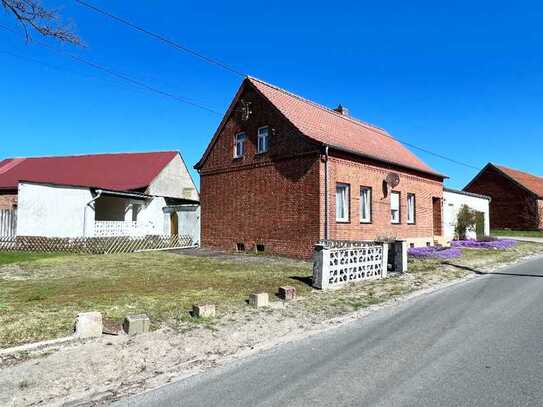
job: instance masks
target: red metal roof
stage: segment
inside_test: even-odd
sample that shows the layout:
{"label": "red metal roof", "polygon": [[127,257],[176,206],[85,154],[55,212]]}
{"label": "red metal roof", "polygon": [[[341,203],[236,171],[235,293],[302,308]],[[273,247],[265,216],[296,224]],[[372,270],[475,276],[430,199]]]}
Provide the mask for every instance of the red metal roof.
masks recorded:
{"label": "red metal roof", "polygon": [[365,156],[432,174],[442,176],[422,161],[403,145],[384,130],[339,113],[331,109],[327,108],[257,79],[250,77],[246,79],[265,97],[297,128],[305,135],[317,142]]}
{"label": "red metal roof", "polygon": [[543,177],[541,177],[500,165],[493,165],[497,168],[515,181],[522,186],[538,196],[538,197],[543,198]]}
{"label": "red metal roof", "polygon": [[145,188],[156,178],[161,171],[178,153],[174,151],[166,152],[127,153],[48,157],[23,158],[7,159],[0,161],[0,189],[17,189],[19,181],[26,181],[64,185],[104,188],[119,191],[127,191]]}

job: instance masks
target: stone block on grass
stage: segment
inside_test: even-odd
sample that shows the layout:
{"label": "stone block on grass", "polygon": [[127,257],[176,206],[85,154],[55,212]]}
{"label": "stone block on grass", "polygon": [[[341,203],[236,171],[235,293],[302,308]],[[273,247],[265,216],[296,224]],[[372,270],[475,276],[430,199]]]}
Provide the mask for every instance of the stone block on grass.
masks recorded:
{"label": "stone block on grass", "polygon": [[138,315],[127,315],[123,323],[123,330],[130,336],[139,334],[149,332],[150,326],[150,320],[147,315],[143,314]]}
{"label": "stone block on grass", "polygon": [[78,338],[93,338],[101,336],[103,330],[102,317],[101,313],[97,312],[87,312],[83,313],[79,313],[76,319],[74,329],[74,336]]}
{"label": "stone block on grass", "polygon": [[269,297],[268,293],[262,292],[258,293],[254,293],[250,294],[249,299],[249,304],[256,307],[264,307],[269,305]]}
{"label": "stone block on grass", "polygon": [[294,300],[296,297],[296,288],[291,286],[285,286],[283,287],[279,287],[278,293],[280,298],[287,301]]}
{"label": "stone block on grass", "polygon": [[214,304],[195,304],[192,308],[193,317],[200,318],[211,318],[215,317],[216,313],[215,306]]}

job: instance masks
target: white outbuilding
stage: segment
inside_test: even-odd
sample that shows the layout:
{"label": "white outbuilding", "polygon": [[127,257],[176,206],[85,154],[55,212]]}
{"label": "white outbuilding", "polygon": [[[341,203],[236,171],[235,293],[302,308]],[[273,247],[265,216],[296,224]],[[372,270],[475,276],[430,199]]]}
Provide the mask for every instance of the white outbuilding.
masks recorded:
{"label": "white outbuilding", "polygon": [[466,205],[473,210],[482,214],[484,218],[484,230],[477,231],[475,225],[467,231],[467,238],[475,239],[478,233],[486,236],[490,236],[490,215],[489,206],[491,198],[486,196],[448,188],[444,188],[443,197],[443,213],[444,235],[446,241],[454,240],[458,213],[463,205]]}
{"label": "white outbuilding", "polygon": [[53,157],[17,158],[0,161],[0,194],[10,206],[0,210],[16,219],[10,233],[15,237],[84,238],[127,236],[131,237],[189,235],[193,244],[198,244],[200,239],[199,219],[200,215],[198,191],[179,152],[162,152],[105,154]]}

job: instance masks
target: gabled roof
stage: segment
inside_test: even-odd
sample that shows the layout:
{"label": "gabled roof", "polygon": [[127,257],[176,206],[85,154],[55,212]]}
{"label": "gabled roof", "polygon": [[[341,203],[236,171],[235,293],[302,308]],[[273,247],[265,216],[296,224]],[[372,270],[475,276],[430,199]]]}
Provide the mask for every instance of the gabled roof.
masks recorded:
{"label": "gabled roof", "polygon": [[[239,96],[244,86],[251,85],[263,96],[295,127],[308,138],[317,143],[351,153],[423,172],[441,177],[445,177],[427,165],[402,144],[384,130],[337,112],[255,78],[247,77],[240,88],[225,117],[229,115]],[[225,121],[223,120],[208,149],[195,168],[199,168],[205,160]]]}
{"label": "gabled roof", "polygon": [[504,166],[491,163],[488,163],[466,186],[464,190],[468,189],[480,176],[490,168],[493,168],[504,175],[509,179],[528,191],[534,194],[539,198],[543,198],[543,177],[538,176],[525,172]]}
{"label": "gabled roof", "polygon": [[126,153],[47,157],[21,158],[13,158],[0,161],[0,189],[7,189],[16,190],[20,181],[24,181],[99,188],[121,191],[127,191],[143,189],[147,188],[171,160],[179,153],[175,151],[165,152]]}

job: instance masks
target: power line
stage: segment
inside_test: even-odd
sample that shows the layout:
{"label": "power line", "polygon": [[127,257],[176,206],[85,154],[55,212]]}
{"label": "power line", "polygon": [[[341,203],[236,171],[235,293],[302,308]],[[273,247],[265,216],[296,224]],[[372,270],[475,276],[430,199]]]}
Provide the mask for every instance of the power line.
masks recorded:
{"label": "power line", "polygon": [[[184,97],[178,96],[172,93],[168,92],[147,84],[136,79],[134,79],[123,73],[116,72],[109,68],[94,62],[90,61],[61,49],[52,46],[48,44],[34,39],[33,41],[37,44],[58,53],[61,53],[80,63],[84,64],[93,68],[99,70],[133,85],[151,92],[173,99],[179,102],[187,104],[218,115],[223,115],[219,111],[201,104],[193,100]],[[5,26],[0,24],[0,28],[1,28],[13,34],[17,34],[15,31]]]}
{"label": "power line", "polygon": [[166,44],[178,50],[181,50],[210,64],[215,65],[223,69],[242,77],[245,77],[246,75],[233,67],[217,60],[209,57],[197,51],[191,49],[160,34],[153,32],[135,24],[125,19],[112,14],[111,13],[86,2],[81,0],[75,0],[75,2],[87,8],[105,16],[111,19],[127,26],[135,30],[145,34]]}

